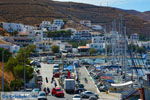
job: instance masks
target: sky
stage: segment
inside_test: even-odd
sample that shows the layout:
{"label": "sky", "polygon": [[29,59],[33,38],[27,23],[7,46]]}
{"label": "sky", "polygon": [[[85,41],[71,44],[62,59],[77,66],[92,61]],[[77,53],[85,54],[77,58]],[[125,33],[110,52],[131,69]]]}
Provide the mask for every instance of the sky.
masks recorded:
{"label": "sky", "polygon": [[66,2],[70,1],[75,2],[85,3],[101,6],[109,6],[123,9],[132,10],[130,9],[139,11],[143,12],[144,11],[150,11],[150,0],[52,0],[55,1],[59,1]]}

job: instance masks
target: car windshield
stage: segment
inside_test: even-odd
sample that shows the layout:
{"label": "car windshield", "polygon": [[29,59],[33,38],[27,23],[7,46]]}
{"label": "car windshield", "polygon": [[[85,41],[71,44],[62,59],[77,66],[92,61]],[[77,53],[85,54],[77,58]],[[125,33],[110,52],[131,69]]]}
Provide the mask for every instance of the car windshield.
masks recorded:
{"label": "car windshield", "polygon": [[72,98],[80,98],[80,96],[75,96]]}
{"label": "car windshield", "polygon": [[46,96],[46,94],[45,93],[41,93],[40,96]]}
{"label": "car windshield", "polygon": [[94,94],[92,92],[88,92],[85,94]]}
{"label": "car windshield", "polygon": [[56,91],[63,91],[60,89],[56,89]]}

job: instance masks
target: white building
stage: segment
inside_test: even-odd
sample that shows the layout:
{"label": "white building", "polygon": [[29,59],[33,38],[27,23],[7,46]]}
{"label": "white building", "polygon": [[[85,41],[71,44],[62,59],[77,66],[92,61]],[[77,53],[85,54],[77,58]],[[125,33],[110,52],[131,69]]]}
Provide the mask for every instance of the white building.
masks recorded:
{"label": "white building", "polygon": [[43,31],[41,30],[33,30],[30,36],[34,36],[32,37],[36,40],[34,41],[37,42],[43,41]]}
{"label": "white building", "polygon": [[9,32],[14,32],[15,31],[20,32],[24,30],[24,25],[23,24],[13,23],[7,23],[3,22],[2,25],[5,30]]}
{"label": "white building", "polygon": [[92,37],[92,43],[105,43],[105,36],[94,36],[96,37]]}
{"label": "white building", "polygon": [[61,26],[54,24],[51,25],[47,27],[48,29],[48,31],[57,31],[61,29]]}
{"label": "white building", "polygon": [[61,19],[54,19],[53,22],[53,24],[61,27],[65,24],[63,20]]}
{"label": "white building", "polygon": [[105,36],[94,36],[96,37],[92,37],[92,43],[86,45],[89,46],[91,48],[93,48],[99,51],[103,50],[103,48],[104,50],[106,46],[105,41]]}
{"label": "white building", "polygon": [[47,40],[45,40],[38,42],[34,42],[34,43],[36,46],[36,51],[42,52],[43,51],[49,51],[51,47],[51,41]]}
{"label": "white building", "polygon": [[49,21],[42,21],[41,25],[40,23],[40,28],[45,28],[51,25],[51,22]]}
{"label": "white building", "polygon": [[79,40],[90,40],[91,38],[91,34],[89,30],[80,30],[76,32],[72,35],[72,39]]}
{"label": "white building", "polygon": [[92,29],[95,30],[97,30],[98,31],[103,29],[101,25],[92,25]]}
{"label": "white building", "polygon": [[80,24],[90,27],[91,27],[91,21],[89,20],[82,20],[81,19]]}
{"label": "white building", "polygon": [[60,50],[63,51],[72,52],[72,45],[67,43],[61,43],[60,45],[59,43]]}
{"label": "white building", "polygon": [[139,35],[136,33],[132,34],[131,33],[130,38],[131,42],[135,42],[139,41]]}
{"label": "white building", "polygon": [[29,25],[26,25],[18,23],[9,23],[3,22],[2,25],[5,30],[9,32],[15,32],[13,31],[22,32],[29,32],[33,30],[34,29],[35,29],[37,28]]}

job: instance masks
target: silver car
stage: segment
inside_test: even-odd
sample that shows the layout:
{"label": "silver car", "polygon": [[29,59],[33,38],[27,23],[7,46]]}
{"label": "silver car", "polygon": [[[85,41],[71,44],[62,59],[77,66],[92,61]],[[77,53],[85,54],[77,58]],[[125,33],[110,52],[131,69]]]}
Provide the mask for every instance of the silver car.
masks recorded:
{"label": "silver car", "polygon": [[99,94],[96,94],[90,91],[85,91],[81,93],[81,97],[84,98],[88,98],[92,96],[94,96],[98,98],[99,98],[98,95]]}
{"label": "silver car", "polygon": [[38,100],[47,100],[47,97],[45,92],[44,91],[40,91],[38,95]]}

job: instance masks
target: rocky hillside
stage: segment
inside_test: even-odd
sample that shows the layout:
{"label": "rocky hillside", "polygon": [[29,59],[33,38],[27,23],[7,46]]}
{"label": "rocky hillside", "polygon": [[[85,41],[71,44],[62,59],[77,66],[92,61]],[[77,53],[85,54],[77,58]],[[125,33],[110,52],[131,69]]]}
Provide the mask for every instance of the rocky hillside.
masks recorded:
{"label": "rocky hillside", "polygon": [[106,26],[108,30],[111,29],[111,24],[112,20],[117,19],[119,19],[119,15],[123,15],[127,26],[127,29],[128,33],[132,33],[137,32],[135,33],[150,34],[150,22],[140,17],[120,9],[108,7],[101,7],[85,4],[79,3],[65,2],[59,2],[48,0],[0,0],[0,21],[15,22],[20,22],[26,24],[39,24],[41,21],[46,20],[51,20],[57,18],[62,18],[65,20],[73,20],[77,22],[84,19],[90,20],[94,23],[100,23]]}
{"label": "rocky hillside", "polygon": [[126,10],[127,13],[137,16],[141,18],[146,21],[150,21],[150,11],[142,12],[141,12],[134,10]]}

